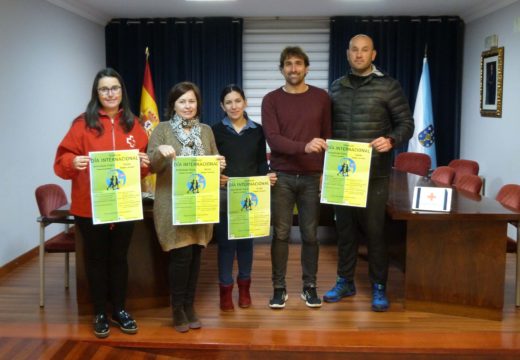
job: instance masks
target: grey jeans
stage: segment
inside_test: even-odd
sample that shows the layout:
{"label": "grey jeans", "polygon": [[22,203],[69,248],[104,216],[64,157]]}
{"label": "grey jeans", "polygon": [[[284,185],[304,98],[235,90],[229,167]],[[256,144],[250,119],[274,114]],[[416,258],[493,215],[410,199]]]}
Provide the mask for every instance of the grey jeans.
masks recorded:
{"label": "grey jeans", "polygon": [[285,278],[287,269],[290,230],[293,222],[293,215],[294,203],[298,209],[298,219],[302,242],[301,251],[301,261],[303,286],[315,287],[318,267],[319,245],[317,238],[317,230],[320,206],[319,199],[319,188],[320,174],[310,175],[294,175],[277,172],[278,180],[272,190],[272,213],[273,237],[271,246],[272,278],[274,288],[286,288]]}

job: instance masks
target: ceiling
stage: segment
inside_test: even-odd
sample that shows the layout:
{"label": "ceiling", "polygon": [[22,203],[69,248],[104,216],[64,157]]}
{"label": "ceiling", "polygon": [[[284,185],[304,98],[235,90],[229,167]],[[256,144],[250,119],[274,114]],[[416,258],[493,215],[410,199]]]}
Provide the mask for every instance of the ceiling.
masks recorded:
{"label": "ceiling", "polygon": [[519,0],[237,0],[213,2],[205,1],[165,0],[46,0],[51,3],[90,20],[105,25],[111,18],[147,18],[225,16],[248,17],[324,17],[342,15],[353,15],[374,16],[395,15],[414,16],[427,15],[431,16],[450,15],[458,15],[466,22],[472,21],[513,3]]}

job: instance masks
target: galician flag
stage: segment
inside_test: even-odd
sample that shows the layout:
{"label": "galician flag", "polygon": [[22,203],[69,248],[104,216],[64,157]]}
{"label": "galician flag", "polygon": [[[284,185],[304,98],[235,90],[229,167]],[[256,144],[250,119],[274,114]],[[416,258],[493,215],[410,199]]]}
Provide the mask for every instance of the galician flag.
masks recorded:
{"label": "galician flag", "polygon": [[417,95],[414,111],[415,128],[413,137],[409,140],[408,151],[428,154],[431,159],[431,167],[436,168],[435,129],[434,130],[430,80],[429,69],[427,59],[425,55],[423,63],[423,67],[419,85]]}
{"label": "galician flag", "polygon": [[[149,51],[147,46],[145,53],[146,53],[146,59],[140,106],[140,118],[149,138],[154,129],[160,121],[156,102],[154,88],[149,63],[148,59],[149,55]],[[142,191],[154,194],[155,188],[155,174],[150,174],[142,180]]]}

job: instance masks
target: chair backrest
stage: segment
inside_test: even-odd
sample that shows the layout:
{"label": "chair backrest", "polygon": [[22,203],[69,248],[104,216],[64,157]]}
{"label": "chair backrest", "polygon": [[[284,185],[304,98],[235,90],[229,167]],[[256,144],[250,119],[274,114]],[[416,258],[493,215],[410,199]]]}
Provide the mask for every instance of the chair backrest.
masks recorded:
{"label": "chair backrest", "polygon": [[475,194],[479,194],[482,188],[483,183],[481,178],[477,175],[469,174],[464,174],[458,178],[455,182],[455,187],[459,190],[466,191]]}
{"label": "chair backrest", "polygon": [[438,184],[446,186],[451,186],[452,183],[455,176],[455,170],[452,168],[448,166],[438,166],[433,172],[431,176],[431,180]]}
{"label": "chair backrest", "polygon": [[472,160],[462,159],[456,159],[449,162],[448,166],[455,169],[455,173],[454,184],[457,180],[457,179],[463,175],[468,174],[478,175],[479,171],[479,166],[478,162]]}
{"label": "chair backrest", "polygon": [[514,184],[506,184],[500,189],[496,197],[496,200],[505,206],[515,211],[520,211],[520,185]]}
{"label": "chair backrest", "polygon": [[51,212],[56,209],[68,203],[66,195],[63,189],[59,185],[55,184],[47,184],[38,187],[35,192],[36,199],[39,210],[41,216],[50,217]]}
{"label": "chair backrest", "polygon": [[405,172],[413,173],[419,175],[424,176],[428,175],[429,170],[431,166],[431,159],[429,155],[421,153],[411,152],[403,152],[399,153],[395,159],[394,166],[397,170]]}

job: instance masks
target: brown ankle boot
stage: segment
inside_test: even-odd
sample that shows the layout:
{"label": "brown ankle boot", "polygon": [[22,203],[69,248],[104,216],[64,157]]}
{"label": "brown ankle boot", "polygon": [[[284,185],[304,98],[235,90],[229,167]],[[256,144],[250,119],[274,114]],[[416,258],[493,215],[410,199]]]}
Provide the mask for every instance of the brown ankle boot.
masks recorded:
{"label": "brown ankle boot", "polygon": [[219,284],[220,288],[220,309],[223,311],[233,311],[234,307],[232,299],[232,294],[233,284],[227,285]]}
{"label": "brown ankle boot", "polygon": [[238,304],[239,302],[239,307],[244,308],[248,308],[251,304],[251,298],[249,288],[250,290],[251,279],[238,279],[237,277],[237,283],[239,290],[239,297]]}

